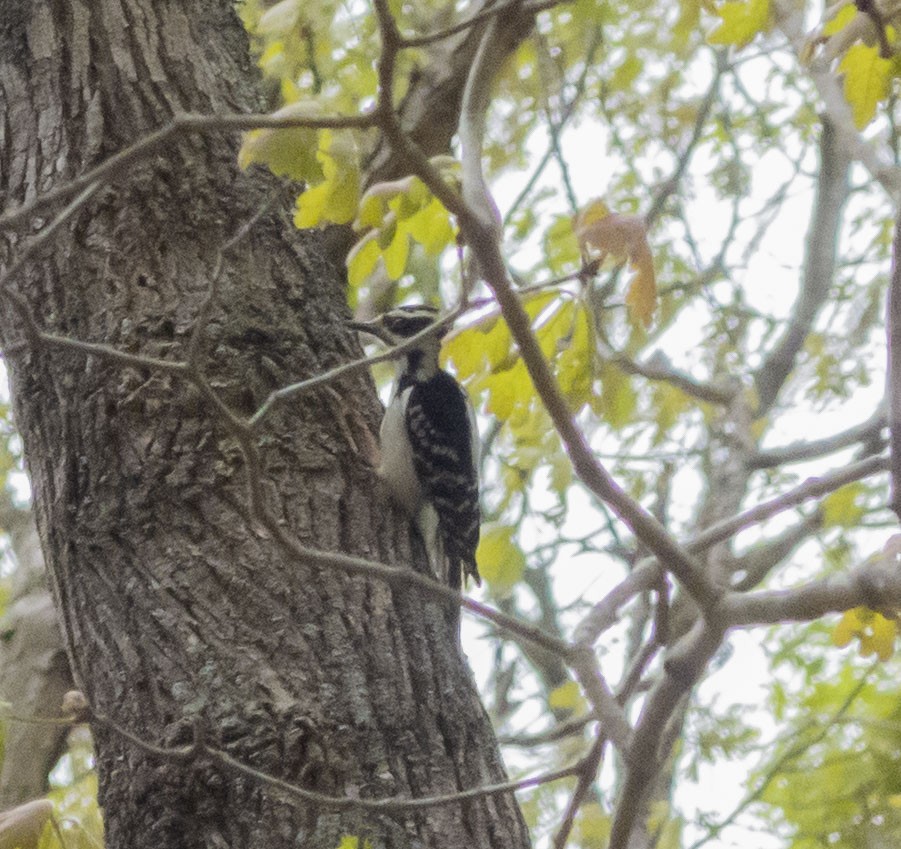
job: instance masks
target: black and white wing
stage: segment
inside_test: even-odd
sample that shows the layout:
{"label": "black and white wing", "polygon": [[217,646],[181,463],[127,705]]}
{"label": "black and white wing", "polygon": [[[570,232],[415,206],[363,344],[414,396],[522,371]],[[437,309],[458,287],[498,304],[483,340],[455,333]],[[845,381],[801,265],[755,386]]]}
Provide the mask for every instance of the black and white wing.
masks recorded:
{"label": "black and white wing", "polygon": [[463,574],[473,577],[478,585],[481,581],[475,559],[480,529],[479,489],[477,463],[478,455],[478,434],[472,408],[464,391],[448,373],[439,370],[433,377],[412,386],[407,402],[405,414],[414,465],[425,500],[433,507],[437,515],[439,539],[448,562],[448,583],[456,589],[460,589]]}

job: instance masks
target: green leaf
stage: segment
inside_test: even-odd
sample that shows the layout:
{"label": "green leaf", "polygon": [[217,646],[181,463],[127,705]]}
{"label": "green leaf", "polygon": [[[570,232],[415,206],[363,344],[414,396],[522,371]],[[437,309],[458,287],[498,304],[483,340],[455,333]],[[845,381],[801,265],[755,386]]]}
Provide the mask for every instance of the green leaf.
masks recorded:
{"label": "green leaf", "polygon": [[382,256],[387,274],[391,280],[398,280],[405,271],[410,248],[409,237],[405,229],[397,227],[393,238],[383,251]]}
{"label": "green leaf", "polygon": [[445,339],[442,346],[442,365],[452,360],[458,379],[466,381],[475,376],[483,373],[487,362],[484,346],[484,334],[480,332],[478,328],[467,328],[457,332]]}
{"label": "green leaf", "polygon": [[631,378],[620,369],[610,364],[604,364],[600,369],[599,373],[601,384],[601,391],[592,397],[591,402],[592,409],[615,429],[619,430],[633,420],[637,407],[637,396],[633,387]]}

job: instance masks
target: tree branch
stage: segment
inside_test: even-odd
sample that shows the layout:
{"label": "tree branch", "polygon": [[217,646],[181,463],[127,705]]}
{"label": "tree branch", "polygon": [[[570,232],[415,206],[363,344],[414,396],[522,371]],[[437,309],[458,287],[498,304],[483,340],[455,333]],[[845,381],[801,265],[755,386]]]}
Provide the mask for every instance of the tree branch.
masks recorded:
{"label": "tree branch", "polygon": [[640,363],[623,354],[617,354],[610,360],[628,374],[641,376],[649,380],[666,382],[693,397],[706,402],[724,406],[728,406],[733,400],[737,390],[700,382],[690,376],[671,367],[657,364],[652,359],[644,363]]}
{"label": "tree branch", "polygon": [[667,724],[682,699],[695,684],[722,641],[723,631],[699,619],[690,632],[677,643],[667,658],[664,675],[648,696],[636,726],[626,757],[626,774],[615,808],[608,849],[627,849],[634,825],[641,812],[644,800],[664,760],[668,757],[673,739],[663,734]]}
{"label": "tree branch", "polygon": [[[819,477],[812,477],[797,487],[779,496],[707,528],[685,544],[684,548],[692,554],[697,554],[730,538],[744,529],[813,498],[825,495],[846,484],[885,470],[888,466],[888,457],[882,456],[869,458]],[[615,587],[585,615],[574,631],[574,644],[581,646],[592,646],[602,634],[617,622],[620,609],[636,595],[654,587],[658,579],[660,568],[656,558],[648,557],[639,562],[627,578]]]}
{"label": "tree branch", "polygon": [[0,231],[13,228],[45,206],[64,200],[95,183],[103,183],[120,174],[127,173],[130,166],[145,159],[155,150],[188,132],[251,130],[264,128],[283,129],[302,127],[314,129],[367,129],[376,125],[375,113],[350,116],[317,117],[279,116],[264,114],[204,115],[195,113],[183,113],[174,117],[167,125],[147,135],[133,144],[113,155],[99,165],[74,179],[53,189],[12,211],[0,217]]}
{"label": "tree branch", "polygon": [[491,32],[489,27],[481,60],[474,67],[461,114],[460,136],[463,141],[463,199],[452,192],[434,171],[421,154],[407,144],[413,162],[419,161],[418,175],[457,218],[466,241],[473,251],[482,274],[495,295],[535,387],[567,450],[576,472],[589,489],[609,504],[636,535],[675,575],[702,608],[715,604],[719,591],[687,553],[676,543],[659,522],[615,483],[606,470],[596,459],[584,436],[578,427],[531,329],[531,322],[512,285],[498,243],[498,220],[494,214],[496,207],[482,177],[481,156],[484,115],[477,113],[487,107],[487,95],[497,55],[488,48]]}
{"label": "tree branch", "polygon": [[887,401],[890,438],[891,476],[891,491],[890,506],[901,520],[901,211],[896,216],[892,253],[892,266],[887,299]]}
{"label": "tree branch", "polygon": [[801,66],[806,68],[822,100],[828,119],[833,125],[838,137],[838,144],[854,159],[862,164],[876,181],[880,183],[896,206],[901,198],[901,170],[889,161],[882,159],[874,146],[865,140],[855,126],[851,110],[842,90],[840,79],[833,72],[827,59],[815,56],[810,60],[800,58],[808,54],[808,39],[804,27],[804,10],[785,0],[779,0],[774,5],[776,24],[790,42]]}
{"label": "tree branch", "polygon": [[800,544],[821,528],[823,523],[821,513],[818,511],[811,516],[805,518],[775,537],[755,545],[746,553],[734,561],[732,574],[734,578],[741,573],[741,577],[733,584],[733,588],[740,591],[747,591],[760,584],[772,570],[790,556]]}
{"label": "tree branch", "polygon": [[880,408],[866,421],[831,436],[818,440],[796,442],[783,447],[760,451],[749,459],[748,467],[752,469],[762,469],[778,467],[790,463],[812,459],[835,452],[859,443],[871,443],[878,439],[887,422],[885,411]]}
{"label": "tree branch", "polygon": [[811,499],[824,496],[845,485],[885,470],[888,466],[888,458],[884,456],[872,456],[860,461],[816,477],[807,478],[802,484],[770,500],[761,503],[730,518],[710,526],[686,543],[686,548],[693,553],[698,553],[733,536],[742,530]]}
{"label": "tree branch", "polygon": [[195,733],[195,742],[183,747],[166,747],[153,744],[124,728],[108,717],[89,710],[89,721],[103,726],[146,753],[168,762],[186,764],[206,761],[278,791],[292,801],[337,810],[356,809],[386,813],[399,813],[442,805],[459,803],[470,799],[502,794],[535,787],[581,773],[584,769],[584,758],[573,765],[526,778],[477,787],[453,793],[419,798],[387,798],[369,799],[356,796],[332,796],[308,789],[256,769],[238,760],[223,750],[210,746],[204,741],[201,733]]}
{"label": "tree branch", "polygon": [[762,591],[750,594],[730,593],[723,599],[718,614],[729,627],[746,627],[754,625],[812,621],[830,613],[841,612],[859,606],[881,609],[901,607],[901,570],[894,556],[874,564],[866,563],[848,574],[786,590]]}
{"label": "tree branch", "polygon": [[823,122],[820,143],[820,166],[814,208],[808,232],[803,277],[800,294],[792,310],[789,326],[782,338],[765,359],[755,376],[755,381],[759,402],[757,415],[762,416],[771,408],[793,367],[797,357],[818,313],[826,298],[833,279],[842,208],[848,192],[848,176],[851,158],[830,119],[826,118]]}

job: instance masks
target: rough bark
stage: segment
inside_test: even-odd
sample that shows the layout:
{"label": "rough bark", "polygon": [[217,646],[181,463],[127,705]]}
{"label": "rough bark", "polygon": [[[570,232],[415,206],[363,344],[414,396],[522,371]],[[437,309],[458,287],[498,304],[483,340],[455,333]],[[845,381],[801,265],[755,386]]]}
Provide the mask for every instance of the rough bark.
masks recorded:
{"label": "rough bark", "polygon": [[[15,409],[33,482],[38,523],[74,675],[95,709],[151,743],[186,744],[198,720],[210,744],[263,771],[325,793],[350,797],[427,796],[498,781],[504,776],[492,730],[439,609],[419,593],[289,559],[247,515],[242,457],[207,403],[187,383],[58,348],[25,345],[9,358]],[[0,0],[0,195],[8,209],[54,187],[182,111],[250,111],[257,107],[245,39],[230,2],[141,0]],[[182,357],[222,242],[259,209],[272,186],[260,174],[240,175],[235,167],[236,138],[223,136],[189,137],[109,186],[73,219],[64,234],[13,283],[48,331],[158,357]],[[289,805],[263,786],[200,763],[185,765],[148,754],[103,725],[94,727],[109,847],[337,846],[343,834],[367,834],[373,846],[522,847],[529,842],[515,799],[508,794],[391,815]],[[246,415],[276,386],[320,372],[360,352],[341,326],[346,315],[342,274],[322,256],[319,236],[293,232],[283,210],[263,217],[237,255],[228,255],[204,344],[210,380],[233,410]],[[357,452],[377,426],[380,410],[368,377],[352,376],[335,387],[284,404],[261,435],[266,495],[271,512],[305,543],[397,563],[410,562],[408,532],[375,488],[372,471]],[[0,321],[4,348],[23,342],[20,325],[4,299]],[[18,245],[9,240],[0,261],[7,265]]]}

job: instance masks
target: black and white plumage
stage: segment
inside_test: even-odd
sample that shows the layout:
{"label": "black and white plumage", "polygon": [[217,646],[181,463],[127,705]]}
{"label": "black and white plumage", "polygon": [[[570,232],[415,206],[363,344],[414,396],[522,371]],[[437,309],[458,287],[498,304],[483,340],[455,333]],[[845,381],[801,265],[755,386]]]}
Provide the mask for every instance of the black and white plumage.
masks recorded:
{"label": "black and white plumage", "polygon": [[[479,539],[480,523],[478,469],[478,434],[474,413],[464,390],[439,364],[440,337],[445,329],[439,325],[419,339],[401,356],[396,383],[380,427],[381,461],[379,471],[395,501],[413,518],[423,538],[433,567],[452,588],[460,590],[464,574],[480,584],[475,554]],[[352,322],[351,327],[375,336],[390,345],[398,345],[422,332],[438,320],[438,311],[428,306],[404,306],[391,310],[370,323]]]}

